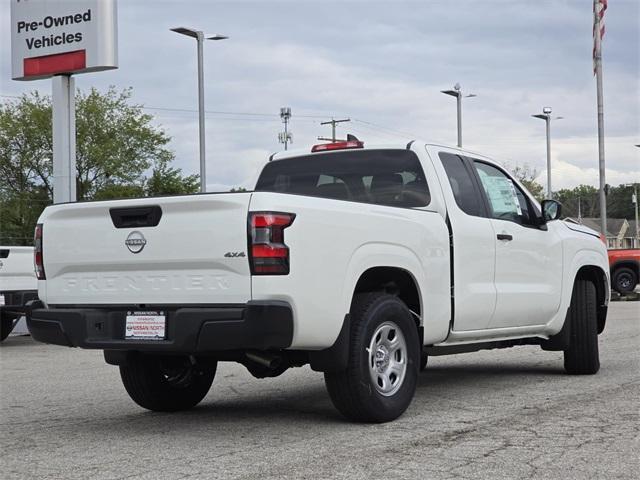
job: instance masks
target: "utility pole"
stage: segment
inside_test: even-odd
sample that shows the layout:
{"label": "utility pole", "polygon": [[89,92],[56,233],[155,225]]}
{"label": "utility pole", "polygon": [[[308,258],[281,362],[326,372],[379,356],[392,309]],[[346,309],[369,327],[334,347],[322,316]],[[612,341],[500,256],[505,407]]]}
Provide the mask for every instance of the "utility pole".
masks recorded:
{"label": "utility pole", "polygon": [[[638,200],[637,183],[634,183],[634,193],[632,199],[635,206],[635,231],[636,235],[635,244],[635,248],[640,248],[640,226],[638,223],[639,218],[638,207]],[[636,147],[640,148],[640,144],[637,144]]]}
{"label": "utility pole", "polygon": [[[543,113],[541,114],[532,115],[532,117],[541,119],[546,121],[546,149],[547,171],[547,198],[552,200],[552,186],[551,163],[551,154],[550,131],[550,124],[552,119],[551,115],[552,109],[551,107],[543,107]],[[555,119],[561,119],[564,117],[555,117]]]}
{"label": "utility pole", "polygon": [[331,121],[321,122],[320,125],[329,125],[329,123],[332,127],[332,134],[331,138],[322,137],[318,137],[318,140],[329,141],[333,143],[338,142],[336,141],[341,141],[336,138],[336,125],[339,123],[348,122],[351,120],[349,119],[334,120],[333,117]]}
{"label": "utility pole", "polygon": [[457,111],[457,146],[462,149],[462,98],[469,98],[478,96],[474,94],[463,95],[460,84],[456,83],[453,90],[444,90],[440,92],[452,96],[456,97]]}
{"label": "utility pole", "polygon": [[284,144],[285,152],[288,148],[288,143],[292,141],[292,133],[288,131],[288,123],[291,116],[291,107],[282,107],[280,110],[280,116],[284,125],[284,132],[279,132],[278,136],[279,142]]}
{"label": "utility pole", "polygon": [[634,184],[634,193],[632,197],[633,202],[635,207],[635,231],[636,237],[635,242],[635,248],[638,248],[640,245],[640,228],[638,224],[639,217],[638,210],[638,201],[637,184]]}
{"label": "utility pole", "polygon": [[638,248],[640,245],[640,227],[638,224],[638,199],[637,182],[632,184],[622,184],[621,187],[633,187],[634,189],[632,196],[632,203],[634,204],[635,222],[635,231],[634,248]]}

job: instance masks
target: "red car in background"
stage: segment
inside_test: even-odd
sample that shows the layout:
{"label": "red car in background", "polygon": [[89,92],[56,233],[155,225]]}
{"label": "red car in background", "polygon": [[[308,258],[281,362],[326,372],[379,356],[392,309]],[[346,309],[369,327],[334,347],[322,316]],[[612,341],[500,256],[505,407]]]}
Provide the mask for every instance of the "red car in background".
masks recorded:
{"label": "red car in background", "polygon": [[612,288],[621,294],[629,293],[633,291],[638,283],[640,266],[640,249],[615,249],[608,250],[608,254],[612,284]]}

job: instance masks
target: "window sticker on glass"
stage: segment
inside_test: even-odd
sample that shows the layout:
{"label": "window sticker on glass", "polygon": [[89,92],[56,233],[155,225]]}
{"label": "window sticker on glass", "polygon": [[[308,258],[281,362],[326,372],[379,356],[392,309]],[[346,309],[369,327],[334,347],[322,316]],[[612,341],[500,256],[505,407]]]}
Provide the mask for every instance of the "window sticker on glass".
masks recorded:
{"label": "window sticker on glass", "polygon": [[515,187],[510,179],[503,177],[490,176],[482,170],[478,170],[482,183],[490,202],[494,215],[498,216],[506,214],[511,214],[522,215],[522,211],[518,200]]}

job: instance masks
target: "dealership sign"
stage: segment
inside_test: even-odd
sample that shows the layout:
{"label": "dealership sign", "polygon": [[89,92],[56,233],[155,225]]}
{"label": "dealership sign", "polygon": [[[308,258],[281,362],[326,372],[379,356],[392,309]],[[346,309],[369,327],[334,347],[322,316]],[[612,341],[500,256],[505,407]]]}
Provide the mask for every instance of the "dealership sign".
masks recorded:
{"label": "dealership sign", "polygon": [[117,25],[116,0],[11,0],[12,79],[17,80],[27,80],[47,78],[57,74],[72,74],[99,71],[117,68]]}

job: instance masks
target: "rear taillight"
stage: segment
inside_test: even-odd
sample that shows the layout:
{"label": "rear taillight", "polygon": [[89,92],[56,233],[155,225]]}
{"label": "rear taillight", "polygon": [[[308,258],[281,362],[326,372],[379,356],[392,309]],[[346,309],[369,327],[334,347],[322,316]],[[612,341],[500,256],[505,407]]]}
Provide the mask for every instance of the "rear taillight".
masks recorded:
{"label": "rear taillight", "polygon": [[35,229],[34,238],[34,267],[37,279],[40,280],[45,280],[46,278],[44,267],[43,258],[43,224],[37,224]]}
{"label": "rear taillight", "polygon": [[291,225],[296,214],[277,212],[249,212],[249,259],[252,275],[285,275],[289,273],[289,249],[284,242],[284,229]]}

